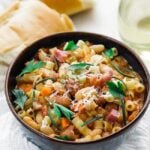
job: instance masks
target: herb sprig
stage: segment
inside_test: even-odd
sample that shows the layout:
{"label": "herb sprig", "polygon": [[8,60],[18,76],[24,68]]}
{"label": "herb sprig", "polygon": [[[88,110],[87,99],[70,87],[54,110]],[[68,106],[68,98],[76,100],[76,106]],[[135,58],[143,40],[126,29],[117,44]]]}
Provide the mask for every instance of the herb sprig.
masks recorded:
{"label": "herb sprig", "polygon": [[113,96],[120,99],[121,101],[121,106],[122,110],[123,120],[124,125],[126,125],[126,117],[125,104],[124,100],[125,94],[125,89],[123,83],[121,81],[117,81],[116,83],[112,81],[107,81],[107,83],[106,84],[109,90],[109,91],[111,94]]}
{"label": "herb sprig", "polygon": [[69,68],[74,71],[79,70],[85,69],[85,68],[89,66],[93,66],[93,64],[85,63],[79,63],[75,64],[70,65],[70,67]]}
{"label": "herb sprig", "polygon": [[53,78],[45,78],[43,79],[42,79],[36,82],[35,83],[33,87],[34,88],[39,84],[44,82],[48,80],[57,81]]}
{"label": "herb sprig", "polygon": [[116,56],[114,48],[111,48],[104,51],[105,56],[106,56],[110,59],[112,59]]}
{"label": "herb sprig", "polygon": [[52,104],[54,105],[54,111],[55,115],[59,118],[63,116],[64,116],[68,119],[71,120],[73,118],[74,114],[75,113],[71,111],[65,107],[56,103]]}
{"label": "herb sprig", "polygon": [[33,60],[31,60],[28,64],[22,71],[19,75],[19,77],[23,76],[23,75],[31,72],[36,70],[37,69],[42,68],[45,64],[45,62],[40,61],[36,62]]}
{"label": "herb sprig", "polygon": [[72,139],[68,136],[55,136],[55,138],[62,140],[65,140],[68,141]]}
{"label": "herb sprig", "polygon": [[59,130],[60,130],[59,127],[53,118],[51,114],[51,111],[49,107],[48,111],[48,115],[51,121],[54,126],[55,127]]}
{"label": "herb sprig", "polygon": [[73,51],[77,49],[78,48],[80,47],[76,45],[74,41],[69,41],[65,44],[64,49],[66,51]]}
{"label": "herb sprig", "polygon": [[16,98],[14,102],[15,103],[22,109],[24,108],[25,103],[28,98],[25,94],[24,91],[23,91],[19,89],[14,89],[12,92],[13,94]]}
{"label": "herb sprig", "polygon": [[107,83],[106,83],[109,89],[109,91],[112,95],[113,96],[119,98],[123,98],[125,96],[124,87],[124,86],[121,81],[117,81],[116,83],[112,81],[107,81]]}
{"label": "herb sprig", "polygon": [[[133,70],[127,69],[121,69],[115,65],[116,64],[111,63],[112,67],[119,73],[124,76],[128,77],[129,78],[135,78],[135,75],[133,75]],[[127,75],[129,74],[125,73],[125,71],[130,73],[131,73],[132,70],[132,75]],[[131,72],[129,72],[129,71],[130,71]]]}
{"label": "herb sprig", "polygon": [[82,127],[87,125],[95,121],[103,118],[102,116],[97,116],[84,122],[81,126]]}

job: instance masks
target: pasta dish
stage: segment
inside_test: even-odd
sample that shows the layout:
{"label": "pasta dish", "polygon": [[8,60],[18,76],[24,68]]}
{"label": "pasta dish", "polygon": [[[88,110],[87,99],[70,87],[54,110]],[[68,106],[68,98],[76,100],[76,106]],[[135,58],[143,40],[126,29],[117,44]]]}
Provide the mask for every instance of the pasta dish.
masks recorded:
{"label": "pasta dish", "polygon": [[115,47],[107,48],[107,45],[90,43],[89,41],[78,40],[77,42],[73,41],[68,41],[52,48],[42,48],[38,50],[33,59],[25,63],[24,67],[20,73],[16,78],[16,88],[12,91],[13,95],[15,109],[19,116],[26,124],[35,129],[52,138],[63,140],[81,142],[96,140],[110,135],[117,132],[136,118],[142,107],[144,102],[144,94],[145,88],[141,77],[133,68],[124,57],[119,54],[119,50]]}

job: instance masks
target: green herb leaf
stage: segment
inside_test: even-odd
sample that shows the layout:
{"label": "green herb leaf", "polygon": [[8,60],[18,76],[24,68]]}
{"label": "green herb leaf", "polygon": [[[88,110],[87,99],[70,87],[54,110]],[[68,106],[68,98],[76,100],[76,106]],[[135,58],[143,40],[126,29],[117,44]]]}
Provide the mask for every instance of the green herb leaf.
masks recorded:
{"label": "green herb leaf", "polygon": [[57,105],[54,104],[54,112],[56,116],[60,119],[62,115],[60,110]]}
{"label": "green herb leaf", "polygon": [[19,77],[20,77],[25,74],[29,73],[37,69],[42,68],[45,64],[45,62],[40,61],[36,62],[33,60],[31,60],[28,64],[22,71],[19,75]]}
{"label": "green herb leaf", "polygon": [[121,81],[117,81],[117,83],[110,81],[109,80],[106,84],[109,89],[109,91],[114,97],[121,98],[125,96],[124,87]]}
{"label": "green herb leaf", "polygon": [[69,41],[65,44],[64,49],[66,51],[73,51],[77,49],[78,48],[79,48],[75,43],[74,41]]}
{"label": "green herb leaf", "polygon": [[[114,69],[119,73],[124,76],[125,76],[129,78],[135,78],[135,74],[133,76],[133,73],[135,73],[134,71],[126,68],[127,69],[123,68],[125,69],[122,68],[122,69],[113,64],[111,64]],[[131,73],[132,71],[132,75],[130,75]],[[127,73],[128,73],[128,74],[127,75]]]}
{"label": "green herb leaf", "polygon": [[105,50],[104,53],[108,58],[113,59],[114,57],[114,53],[113,48],[112,48]]}
{"label": "green herb leaf", "polygon": [[22,90],[18,89],[14,89],[12,92],[13,94],[16,98],[14,102],[22,109],[24,108],[24,105],[27,99],[28,98]]}
{"label": "green herb leaf", "polygon": [[67,141],[72,139],[68,136],[55,136],[55,138],[63,140],[67,140]]}
{"label": "green herb leaf", "polygon": [[69,69],[70,67],[70,69],[76,71],[74,70],[79,70],[84,69],[89,66],[93,66],[93,64],[85,63],[79,63],[75,64],[70,65]]}
{"label": "green herb leaf", "polygon": [[61,111],[61,116],[64,115],[67,119],[71,120],[73,118],[74,112],[71,111],[65,107],[56,103],[54,103],[55,111],[57,106],[57,111],[59,109],[60,112],[58,114],[58,111],[55,112],[55,115],[58,117],[60,117],[60,113]]}
{"label": "green herb leaf", "polygon": [[49,108],[48,111],[48,115],[51,121],[55,128],[56,127],[59,131],[59,128],[52,116],[51,114],[51,110]]}
{"label": "green herb leaf", "polygon": [[36,88],[37,85],[44,82],[48,80],[52,80],[53,82],[56,81],[54,78],[45,78],[43,79],[42,79],[38,81],[34,84],[33,88]]}
{"label": "green herb leaf", "polygon": [[102,116],[97,116],[93,118],[88,120],[81,125],[81,127],[85,126],[95,121],[103,118]]}
{"label": "green herb leaf", "polygon": [[117,83],[110,81],[109,81],[105,84],[108,86],[109,90],[109,91],[112,95],[113,96],[119,98],[120,98],[121,102],[121,104],[123,119],[124,125],[126,125],[126,114],[125,105],[124,98],[125,94],[124,87],[123,83],[121,81],[117,81]]}
{"label": "green herb leaf", "polygon": [[128,88],[126,84],[120,79],[117,77],[113,76],[112,78],[119,80],[124,86],[123,89],[125,86],[125,90],[128,90]]}

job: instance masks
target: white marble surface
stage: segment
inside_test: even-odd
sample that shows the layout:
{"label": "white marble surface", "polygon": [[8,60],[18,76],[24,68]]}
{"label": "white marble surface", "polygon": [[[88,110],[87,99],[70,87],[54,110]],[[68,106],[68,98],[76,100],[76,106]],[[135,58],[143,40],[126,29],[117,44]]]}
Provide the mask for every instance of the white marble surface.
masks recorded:
{"label": "white marble surface", "polygon": [[[117,9],[119,2],[119,0],[95,0],[96,2],[94,9],[86,11],[82,13],[72,16],[72,18],[76,26],[76,30],[81,31],[85,31],[98,33],[103,34],[110,36],[119,40],[121,40],[118,33],[117,22]],[[11,114],[6,103],[3,90],[0,93],[0,133],[1,131],[0,140],[0,150],[33,150],[38,150],[38,148],[24,138],[22,134],[15,123],[14,117]],[[144,117],[137,127],[135,133],[128,138],[118,150],[150,150],[150,107],[146,114]],[[150,52],[144,52],[146,53],[142,53],[141,57],[147,65],[149,68],[150,64],[149,58],[150,56]],[[11,0],[0,0],[0,12],[6,7]]]}

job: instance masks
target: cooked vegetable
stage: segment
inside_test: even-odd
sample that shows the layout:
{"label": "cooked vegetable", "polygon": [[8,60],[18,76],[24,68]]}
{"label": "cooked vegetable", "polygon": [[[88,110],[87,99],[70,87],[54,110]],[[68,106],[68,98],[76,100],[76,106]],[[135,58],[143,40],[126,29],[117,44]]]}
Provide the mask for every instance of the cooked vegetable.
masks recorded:
{"label": "cooked vegetable", "polygon": [[51,88],[47,87],[43,87],[41,90],[41,92],[40,92],[42,96],[49,96],[52,92]]}
{"label": "cooked vegetable", "polygon": [[64,130],[66,128],[70,125],[70,121],[69,120],[65,118],[61,118],[61,126]]}
{"label": "cooked vegetable", "polygon": [[18,85],[18,88],[24,91],[25,92],[29,92],[33,87],[33,85],[29,83],[30,84],[26,84],[22,83]]}

